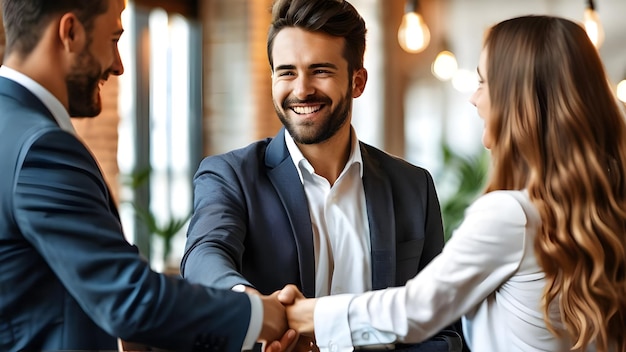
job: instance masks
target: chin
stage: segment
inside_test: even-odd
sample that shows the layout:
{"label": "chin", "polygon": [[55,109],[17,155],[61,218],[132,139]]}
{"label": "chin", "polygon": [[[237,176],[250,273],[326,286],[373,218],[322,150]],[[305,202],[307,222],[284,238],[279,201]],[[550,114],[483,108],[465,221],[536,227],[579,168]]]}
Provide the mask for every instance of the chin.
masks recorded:
{"label": "chin", "polygon": [[482,142],[483,146],[487,149],[490,150],[492,145],[491,141],[484,135],[483,134]]}

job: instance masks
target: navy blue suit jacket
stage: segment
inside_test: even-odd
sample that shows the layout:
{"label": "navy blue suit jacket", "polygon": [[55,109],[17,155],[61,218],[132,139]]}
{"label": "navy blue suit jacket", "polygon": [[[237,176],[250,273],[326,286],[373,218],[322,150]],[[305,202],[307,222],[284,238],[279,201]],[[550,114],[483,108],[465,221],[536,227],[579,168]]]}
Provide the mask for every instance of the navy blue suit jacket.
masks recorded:
{"label": "navy blue suit jacket", "polygon": [[[190,281],[229,289],[238,283],[253,286],[262,293],[269,294],[289,283],[297,285],[306,297],[315,297],[315,265],[312,226],[304,188],[286,146],[283,128],[274,139],[269,138],[222,155],[208,157],[203,160],[194,178],[194,212],[189,226],[187,243],[181,266],[182,275]],[[372,287],[376,289],[403,285],[441,251],[444,243],[440,207],[431,176],[426,170],[410,164],[366,144],[360,143],[363,162],[363,181],[370,232],[371,247]]]}
{"label": "navy blue suit jacket", "polygon": [[0,77],[0,224],[0,351],[37,350],[117,350],[116,337],[174,350],[189,350],[195,346],[200,350],[239,351],[246,333],[250,316],[250,304],[247,296],[226,290],[210,289],[153,272],[134,246],[125,241],[115,205],[95,160],[86,148],[75,136],[60,129],[51,114],[39,100],[21,85]]}

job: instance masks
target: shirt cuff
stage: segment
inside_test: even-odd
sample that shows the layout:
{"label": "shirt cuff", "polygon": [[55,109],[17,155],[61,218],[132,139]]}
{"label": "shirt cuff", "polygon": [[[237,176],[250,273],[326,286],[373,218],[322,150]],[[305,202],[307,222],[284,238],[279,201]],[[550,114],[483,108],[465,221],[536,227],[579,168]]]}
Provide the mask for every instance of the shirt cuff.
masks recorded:
{"label": "shirt cuff", "polygon": [[353,351],[351,333],[348,318],[348,310],[350,303],[354,296],[351,294],[342,294],[338,295],[328,296],[318,298],[315,306],[314,315],[314,324],[316,343],[321,352],[331,351],[344,352],[348,352]]}
{"label": "shirt cuff", "polygon": [[258,295],[254,294],[247,294],[250,300],[251,306],[251,314],[248,329],[243,343],[242,350],[251,350],[254,346],[259,337],[261,331],[263,318],[263,307],[261,299]]}
{"label": "shirt cuff", "polygon": [[[378,350],[394,349],[393,344],[397,338],[396,334],[392,332],[378,330],[373,327],[373,318],[369,316],[371,314],[368,296],[373,293],[369,292],[354,298],[350,303],[348,311],[348,320],[350,325],[352,342],[354,346],[362,346]],[[396,327],[396,322],[390,321],[390,325],[392,329]],[[375,312],[380,306],[375,306],[373,310]],[[384,302],[389,304],[389,301]],[[390,304],[390,309],[392,309]]]}

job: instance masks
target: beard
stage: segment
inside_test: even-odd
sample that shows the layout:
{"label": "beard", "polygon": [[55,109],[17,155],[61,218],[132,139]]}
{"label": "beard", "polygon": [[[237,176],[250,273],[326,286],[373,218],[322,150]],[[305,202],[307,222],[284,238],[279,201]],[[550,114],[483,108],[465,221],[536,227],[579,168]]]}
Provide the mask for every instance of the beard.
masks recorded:
{"label": "beard", "polygon": [[277,114],[280,120],[296,143],[302,144],[317,144],[325,141],[334,136],[339,129],[347,122],[352,105],[352,87],[349,85],[345,96],[341,98],[337,106],[320,119],[319,123],[312,121],[303,122],[299,123],[288,117],[286,112],[291,104],[298,103],[302,104],[309,103],[321,103],[328,106],[333,102],[328,96],[313,95],[304,100],[300,100],[293,98],[289,98],[285,99],[280,107],[274,101],[274,106]]}
{"label": "beard", "polygon": [[78,55],[77,62],[73,65],[71,73],[66,78],[66,84],[68,91],[68,96],[69,114],[73,117],[92,117],[96,116],[101,112],[102,108],[99,85],[101,80],[106,80],[109,74],[108,71],[103,74],[101,66],[93,55],[87,50],[90,46],[88,42],[85,50]]}

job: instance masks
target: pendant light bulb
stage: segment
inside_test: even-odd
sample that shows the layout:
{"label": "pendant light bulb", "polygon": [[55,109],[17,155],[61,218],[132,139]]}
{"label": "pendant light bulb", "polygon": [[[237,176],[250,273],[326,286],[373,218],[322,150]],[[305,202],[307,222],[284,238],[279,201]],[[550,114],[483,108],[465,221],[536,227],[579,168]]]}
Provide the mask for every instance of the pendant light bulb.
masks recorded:
{"label": "pendant light bulb", "polygon": [[625,103],[626,103],[626,79],[620,81],[617,86],[617,96],[619,100]]}
{"label": "pendant light bulb", "polygon": [[451,79],[455,74],[458,69],[458,64],[456,59],[453,53],[449,51],[441,51],[437,56],[433,63],[431,68],[432,72],[439,80],[446,81]]}
{"label": "pendant light bulb", "polygon": [[406,52],[413,53],[418,53],[423,51],[428,45],[430,41],[430,32],[422,17],[415,8],[410,11],[406,11],[402,19],[402,21],[398,31],[398,40],[400,45]]}
{"label": "pendant light bulb", "polygon": [[584,26],[588,36],[596,48],[600,48],[604,40],[604,30],[599,18],[599,16],[593,4],[593,0],[590,0],[587,8],[585,9],[583,18],[584,20]]}

